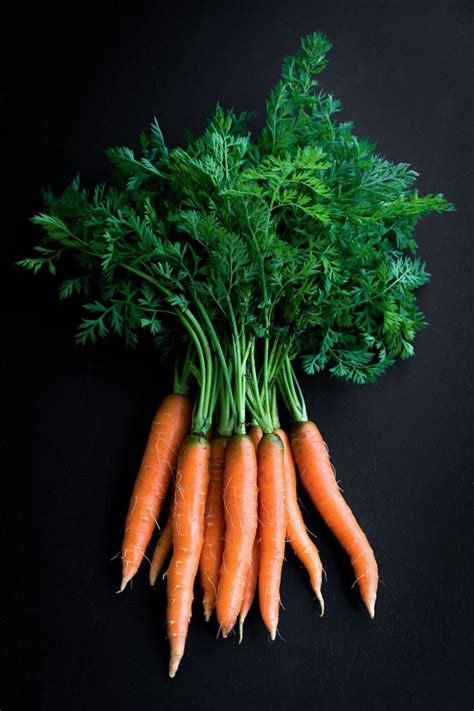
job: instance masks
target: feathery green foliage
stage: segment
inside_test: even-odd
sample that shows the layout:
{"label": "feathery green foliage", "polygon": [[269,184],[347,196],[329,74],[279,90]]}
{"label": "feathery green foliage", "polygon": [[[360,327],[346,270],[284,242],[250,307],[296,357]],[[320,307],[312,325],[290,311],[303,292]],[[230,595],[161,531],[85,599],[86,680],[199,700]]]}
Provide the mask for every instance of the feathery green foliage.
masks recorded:
{"label": "feathery green foliage", "polygon": [[[317,77],[326,65],[330,42],[318,32],[303,38],[298,54],[284,59],[281,78],[268,98],[265,125],[254,138],[247,128],[251,113],[240,114],[217,107],[200,137],[187,135],[182,146],[168,150],[156,118],[149,131],[140,136],[140,155],[122,146],[106,151],[115,169],[111,182],[90,190],[81,186],[77,177],[59,198],[45,193],[45,211],[32,218],[44,231],[32,258],[21,260],[20,265],[35,272],[45,267],[54,275],[63,256],[72,272],[60,285],[60,298],[83,297],[85,313],[76,338],[81,344],[116,332],[132,348],[144,333],[150,334],[158,348],[167,352],[182,346],[181,331],[196,347],[201,370],[222,370],[228,388],[233,380],[236,397],[233,414],[238,420],[246,390],[251,413],[264,419],[269,409],[269,392],[284,363],[300,356],[304,370],[311,374],[328,369],[332,375],[358,384],[376,380],[395,359],[412,356],[415,333],[426,324],[416,300],[416,290],[430,279],[423,263],[416,257],[415,226],[422,215],[455,209],[441,194],[420,196],[413,186],[418,174],[406,164],[394,164],[376,152],[375,145],[355,135],[353,123],[335,121],[341,103],[320,88]],[[291,380],[287,366],[283,386]]]}

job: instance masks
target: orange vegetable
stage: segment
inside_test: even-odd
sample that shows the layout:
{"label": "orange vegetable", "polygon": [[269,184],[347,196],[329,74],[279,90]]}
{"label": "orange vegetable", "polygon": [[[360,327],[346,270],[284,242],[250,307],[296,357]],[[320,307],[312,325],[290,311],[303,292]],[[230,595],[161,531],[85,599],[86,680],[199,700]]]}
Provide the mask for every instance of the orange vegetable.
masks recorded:
{"label": "orange vegetable", "polygon": [[378,584],[378,570],[373,551],[347,503],[344,499],[338,486],[325,443],[316,425],[311,421],[295,424],[291,433],[291,446],[300,473],[301,479],[315,506],[329,527],[350,557],[362,598],[371,617],[375,615],[375,606]]}
{"label": "orange vegetable", "polygon": [[225,453],[228,437],[218,437],[211,440],[210,446],[209,483],[207,495],[205,514],[204,541],[200,561],[200,579],[203,590],[203,604],[205,618],[208,622],[216,603],[217,590],[224,543],[224,515],[223,492],[223,478]]}
{"label": "orange vegetable", "polygon": [[119,591],[123,591],[127,584],[136,573],[141,563],[157,522],[160,511],[167,492],[180,447],[190,427],[192,404],[188,398],[182,395],[170,394],[162,402],[154,418],[146,448],[132,494],[125,526],[125,532],[121,550],[122,566],[122,579]]}
{"label": "orange vegetable", "polygon": [[171,506],[166,525],[160,534],[160,535],[155,548],[149,572],[149,581],[151,585],[154,585],[162,568],[164,563],[172,548],[172,508]]}
{"label": "orange vegetable", "polygon": [[310,577],[311,585],[320,604],[321,616],[324,612],[324,601],[321,594],[322,575],[323,569],[318,550],[308,534],[297,499],[297,487],[295,466],[288,436],[281,428],[276,431],[282,441],[284,448],[284,466],[286,511],[287,539],[295,553],[305,567]]}
{"label": "orange vegetable", "polygon": [[227,637],[234,625],[241,609],[244,595],[247,572],[249,567],[257,528],[257,464],[255,446],[248,435],[235,435],[228,441],[225,457],[224,481],[225,535],[223,558],[220,573],[216,607],[218,621],[222,631],[223,637]]}
{"label": "orange vegetable", "polygon": [[261,427],[257,425],[253,425],[248,432],[248,436],[250,437],[253,442],[256,449],[257,449],[259,443],[263,435],[263,433]]}
{"label": "orange vegetable", "polygon": [[192,607],[194,582],[198,569],[203,542],[205,506],[209,477],[210,444],[206,438],[196,435],[189,435],[184,442],[178,460],[173,511],[173,555],[167,573],[167,594],[168,598],[167,617],[167,630],[170,647],[169,677],[174,677],[183,656]]}
{"label": "orange vegetable", "polygon": [[239,645],[242,641],[243,637],[243,628],[244,622],[254,600],[257,583],[260,557],[259,544],[256,537],[253,545],[250,565],[247,573],[243,599],[239,617]]}
{"label": "orange vegetable", "polygon": [[286,530],[284,463],[284,449],[283,444],[279,436],[275,434],[265,434],[258,445],[258,450],[259,526],[260,550],[259,577],[259,599],[262,618],[270,633],[271,639],[275,639],[279,615],[281,574],[284,557]]}

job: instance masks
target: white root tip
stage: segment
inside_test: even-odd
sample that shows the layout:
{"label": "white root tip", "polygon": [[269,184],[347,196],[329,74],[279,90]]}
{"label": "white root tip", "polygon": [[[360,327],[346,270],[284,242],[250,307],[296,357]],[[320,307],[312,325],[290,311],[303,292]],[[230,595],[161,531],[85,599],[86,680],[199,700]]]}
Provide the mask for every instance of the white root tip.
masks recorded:
{"label": "white root tip", "polygon": [[169,670],[168,674],[170,678],[174,678],[179,667],[181,659],[181,657],[172,656],[170,660],[169,669]]}
{"label": "white root tip", "polygon": [[243,639],[243,627],[246,615],[242,616],[241,614],[239,617],[239,645],[242,643]]}
{"label": "white root tip", "polygon": [[321,592],[321,582],[316,580],[311,579],[311,585],[320,606],[320,618],[324,615],[325,608],[325,604]]}
{"label": "white root tip", "polygon": [[154,586],[156,582],[157,578],[157,574],[154,572],[150,571],[149,578],[149,582],[151,586]]}
{"label": "white root tip", "polygon": [[211,605],[207,602],[203,602],[204,613],[204,617],[206,622],[209,622],[211,618],[213,609]]}
{"label": "white root tip", "polygon": [[276,628],[272,628],[270,631],[270,637],[271,641],[275,641],[276,637]]}
{"label": "white root tip", "polygon": [[116,593],[120,593],[124,591],[127,585],[130,581],[132,579],[133,575],[124,575],[122,578],[121,584],[119,589]]}
{"label": "white root tip", "polygon": [[369,599],[365,600],[364,601],[370,617],[372,619],[374,619],[375,615],[375,610],[376,594],[373,594]]}
{"label": "white root tip", "polygon": [[316,596],[320,605],[320,616],[321,618],[324,614],[325,610],[325,605],[324,600],[319,590],[317,591],[316,592]]}

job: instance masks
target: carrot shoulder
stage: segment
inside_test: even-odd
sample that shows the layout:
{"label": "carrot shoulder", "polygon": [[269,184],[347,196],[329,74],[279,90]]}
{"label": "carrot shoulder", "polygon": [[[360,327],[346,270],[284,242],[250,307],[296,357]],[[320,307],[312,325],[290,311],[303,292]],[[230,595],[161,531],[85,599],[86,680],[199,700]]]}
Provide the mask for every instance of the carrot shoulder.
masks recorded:
{"label": "carrot shoulder", "polygon": [[271,639],[275,639],[279,615],[281,574],[284,556],[286,528],[284,468],[284,455],[283,444],[279,436],[275,434],[265,434],[258,445],[257,459],[258,457],[259,521],[260,556],[259,571],[259,599],[262,618],[270,633]]}
{"label": "carrot shoulder", "polygon": [[200,561],[200,579],[203,590],[203,603],[205,619],[209,620],[216,603],[217,588],[224,544],[224,515],[223,492],[223,479],[225,452],[228,438],[222,437],[217,437],[211,440],[210,447],[209,480],[205,512],[204,538]]}
{"label": "carrot shoulder", "polygon": [[282,441],[284,448],[284,467],[285,489],[286,517],[287,527],[286,532],[287,538],[294,552],[305,567],[310,577],[310,582],[319,602],[321,610],[321,616],[324,612],[324,601],[321,594],[322,575],[323,569],[318,550],[308,534],[297,499],[296,471],[290,444],[287,435],[281,428],[276,431]]}
{"label": "carrot shoulder", "polygon": [[263,432],[260,426],[256,425],[253,425],[248,432],[248,435],[254,444],[255,448],[257,449],[259,443],[263,435]]}
{"label": "carrot shoulder", "polygon": [[133,490],[126,520],[124,537],[121,550],[122,564],[122,579],[120,588],[121,592],[138,570],[150,541],[164,500],[166,496],[179,449],[189,429],[193,404],[187,397],[177,394],[169,394],[162,402],[154,418],[145,451]]}
{"label": "carrot shoulder", "polygon": [[335,478],[325,443],[316,425],[311,421],[295,424],[291,433],[291,445],[303,484],[320,514],[350,557],[362,598],[371,617],[374,617],[378,582],[378,569],[373,551],[367,539],[342,495]]}
{"label": "carrot shoulder", "polygon": [[179,455],[176,477],[175,494],[173,509],[173,555],[167,573],[167,594],[168,598],[167,617],[167,630],[170,647],[169,677],[174,677],[183,656],[192,607],[194,583],[198,568],[203,543],[204,515],[209,473],[210,444],[206,438],[195,435],[191,435],[186,438]]}
{"label": "carrot shoulder", "polygon": [[228,635],[236,621],[242,605],[248,568],[250,563],[253,544],[257,528],[257,465],[255,448],[251,439],[246,435],[235,435],[228,441],[225,457],[224,480],[224,491],[225,535],[223,557],[220,573],[216,607],[218,620],[224,637]]}

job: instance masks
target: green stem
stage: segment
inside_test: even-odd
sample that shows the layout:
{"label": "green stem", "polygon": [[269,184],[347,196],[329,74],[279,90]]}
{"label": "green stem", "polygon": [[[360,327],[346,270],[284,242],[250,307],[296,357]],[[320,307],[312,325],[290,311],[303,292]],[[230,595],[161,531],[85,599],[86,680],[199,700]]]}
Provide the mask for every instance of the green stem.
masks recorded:
{"label": "green stem", "polygon": [[277,395],[277,389],[275,383],[271,389],[271,413],[272,423],[274,430],[280,429],[280,423],[278,410]]}
{"label": "green stem", "polygon": [[293,420],[297,422],[304,422],[308,420],[305,402],[302,392],[288,356],[286,356],[283,362],[278,381],[279,387],[281,394]]}
{"label": "green stem", "polygon": [[191,356],[193,346],[191,341],[190,341],[186,350],[186,353],[183,365],[180,372],[179,369],[179,361],[177,358],[174,369],[174,381],[173,392],[177,394],[187,395],[189,390],[189,382],[192,368],[193,360]]}
{"label": "green stem", "polygon": [[230,403],[229,390],[224,381],[224,377],[221,371],[219,371],[217,376],[219,381],[219,416],[217,430],[218,432],[218,436],[229,437],[232,435],[234,424],[234,418],[232,414],[232,409]]}
{"label": "green stem", "polygon": [[195,303],[201,314],[204,320],[213,344],[216,350],[220,363],[227,388],[233,417],[236,413],[236,407],[229,370],[220,341],[208,315],[207,311],[198,297],[194,294],[193,296]]}
{"label": "green stem", "polygon": [[264,338],[264,349],[263,372],[263,401],[267,410],[271,409],[270,408],[269,385],[269,339],[267,334]]}
{"label": "green stem", "polygon": [[220,383],[219,372],[214,361],[213,366],[212,379],[210,391],[209,409],[208,414],[209,421],[209,425],[208,429],[212,425],[213,415],[215,411],[219,395],[220,389]]}
{"label": "green stem", "polygon": [[235,386],[236,418],[234,424],[234,432],[237,434],[245,434],[246,429],[245,425],[246,401],[246,363],[248,356],[249,348],[246,347],[244,334],[242,329],[241,337],[232,336],[232,344],[234,368],[235,377],[234,378]]}
{"label": "green stem", "polygon": [[204,352],[206,381],[206,385],[201,390],[200,397],[203,396],[203,414],[206,420],[206,424],[210,427],[211,406],[212,386],[213,382],[212,378],[213,368],[213,363],[212,354],[210,349],[208,340],[203,330],[194,315],[187,309],[182,312],[190,322],[198,337],[201,341]]}
{"label": "green stem", "polygon": [[203,434],[207,431],[206,427],[207,419],[206,403],[207,397],[207,391],[209,388],[209,377],[210,373],[207,372],[207,362],[201,342],[197,335],[185,316],[180,312],[178,316],[188,332],[195,345],[198,357],[201,377],[199,396],[194,406],[193,415],[192,432],[198,434]]}
{"label": "green stem", "polygon": [[249,360],[250,358],[249,380],[247,397],[250,409],[257,420],[264,434],[271,433],[273,430],[271,418],[268,407],[269,403],[262,400],[257,373],[255,358],[255,339],[253,338],[250,343]]}

